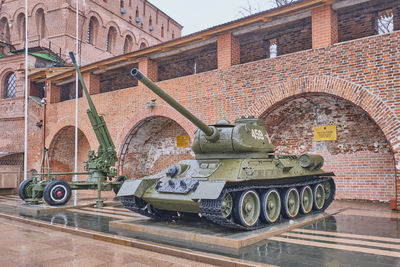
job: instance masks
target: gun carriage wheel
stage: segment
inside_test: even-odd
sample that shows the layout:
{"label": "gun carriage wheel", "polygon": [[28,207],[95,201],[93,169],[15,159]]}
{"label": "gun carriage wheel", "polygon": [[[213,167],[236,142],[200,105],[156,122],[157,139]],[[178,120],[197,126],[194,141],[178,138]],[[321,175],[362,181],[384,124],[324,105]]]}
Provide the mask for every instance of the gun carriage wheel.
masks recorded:
{"label": "gun carriage wheel", "polygon": [[68,183],[64,181],[60,180],[54,180],[47,184],[44,190],[44,198],[45,202],[52,206],[58,205],[62,205],[68,202],[71,196],[71,189]]}

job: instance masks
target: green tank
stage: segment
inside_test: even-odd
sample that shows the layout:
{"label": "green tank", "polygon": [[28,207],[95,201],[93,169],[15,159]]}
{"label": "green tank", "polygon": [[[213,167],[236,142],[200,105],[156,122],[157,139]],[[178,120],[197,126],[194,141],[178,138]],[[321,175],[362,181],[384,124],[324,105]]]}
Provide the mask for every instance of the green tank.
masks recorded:
{"label": "green tank", "polygon": [[194,160],[183,160],[156,174],[137,179],[128,180],[124,182],[118,194],[125,208],[152,218],[166,220],[188,216],[202,218],[227,228],[249,230],[260,228],[285,220],[307,215],[325,210],[334,199],[335,185],[332,172],[325,172],[321,169],[324,161],[322,156],[306,154],[299,156],[274,154],[274,147],[270,142],[262,120],[251,116],[237,119],[233,125],[224,119],[209,127],[183,107],[137,69],[132,69],[131,74],[198,127],[192,146],[195,156]]}

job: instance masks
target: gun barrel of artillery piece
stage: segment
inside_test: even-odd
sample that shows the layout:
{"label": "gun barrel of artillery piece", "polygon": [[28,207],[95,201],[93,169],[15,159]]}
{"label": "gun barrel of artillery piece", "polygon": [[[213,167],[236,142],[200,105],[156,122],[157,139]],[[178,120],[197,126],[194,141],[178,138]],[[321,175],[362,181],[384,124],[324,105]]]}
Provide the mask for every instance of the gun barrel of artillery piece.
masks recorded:
{"label": "gun barrel of artillery piece", "polygon": [[147,77],[143,74],[137,69],[133,68],[131,71],[131,75],[136,78],[140,81],[157,95],[165,101],[185,117],[195,125],[201,130],[208,136],[212,136],[214,134],[214,130],[199,119],[191,113],[163,90]]}

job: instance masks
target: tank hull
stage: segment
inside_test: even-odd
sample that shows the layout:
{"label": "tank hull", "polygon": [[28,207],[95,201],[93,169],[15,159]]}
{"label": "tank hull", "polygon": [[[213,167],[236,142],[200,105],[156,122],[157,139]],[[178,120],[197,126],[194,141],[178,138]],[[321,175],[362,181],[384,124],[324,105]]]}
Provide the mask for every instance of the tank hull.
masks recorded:
{"label": "tank hull", "polygon": [[[272,224],[258,219],[256,224],[247,225],[234,220],[242,215],[234,215],[234,207],[228,216],[224,215],[222,206],[228,193],[232,201],[231,206],[238,206],[237,202],[244,193],[250,192],[260,203],[266,193],[272,190],[277,194],[282,207],[285,195],[289,189],[298,193],[299,197],[304,188],[312,190],[318,185],[328,186],[330,191],[325,197],[323,205],[317,209],[313,208],[306,212],[297,212],[292,218],[325,210],[333,200],[335,192],[335,185],[332,178],[333,173],[325,172],[321,169],[311,170],[301,167],[299,163],[299,157],[293,156],[270,156],[264,158],[226,159],[185,160],[179,162],[170,168],[154,175],[125,182],[118,194],[122,198],[122,202],[126,208],[146,216],[158,219],[170,219],[179,217],[186,213],[197,214],[217,224],[234,229],[249,230],[267,226]],[[273,223],[284,220],[284,209],[280,208],[279,218]],[[169,176],[174,172],[174,177]]]}

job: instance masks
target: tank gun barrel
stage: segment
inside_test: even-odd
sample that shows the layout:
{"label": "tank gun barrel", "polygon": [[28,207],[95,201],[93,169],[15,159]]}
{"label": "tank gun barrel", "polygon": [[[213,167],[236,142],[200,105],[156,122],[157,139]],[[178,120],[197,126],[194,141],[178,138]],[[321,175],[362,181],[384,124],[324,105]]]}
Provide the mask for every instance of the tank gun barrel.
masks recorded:
{"label": "tank gun barrel", "polygon": [[133,68],[131,71],[131,75],[139,80],[147,87],[151,90],[157,95],[178,111],[180,113],[195,125],[201,130],[208,136],[212,136],[214,134],[214,130],[199,119],[191,113],[174,99],[164,91],[152,81],[137,69]]}

